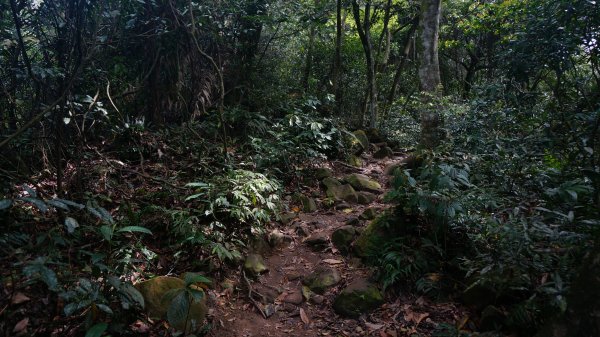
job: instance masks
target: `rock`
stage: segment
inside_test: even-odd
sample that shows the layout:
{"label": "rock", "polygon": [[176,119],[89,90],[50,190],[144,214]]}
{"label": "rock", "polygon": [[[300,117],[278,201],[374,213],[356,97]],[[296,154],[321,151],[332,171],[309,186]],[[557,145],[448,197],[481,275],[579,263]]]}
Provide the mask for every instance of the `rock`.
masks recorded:
{"label": "rock", "polygon": [[329,239],[326,233],[322,232],[318,232],[313,234],[304,240],[305,243],[313,249],[315,250],[319,250],[324,248],[328,245]]}
{"label": "rock", "polygon": [[374,220],[370,223],[367,226],[354,242],[353,246],[353,250],[356,255],[363,258],[368,256],[372,252],[378,248],[378,246],[389,234],[386,227],[386,221],[384,217],[379,217]]}
{"label": "rock", "polygon": [[[163,276],[159,276],[149,280],[141,282],[135,286],[144,298],[145,308],[149,317],[159,319],[166,319],[168,309],[174,297],[170,296],[165,296],[169,291],[179,289],[185,288],[185,282],[181,279],[175,277]],[[180,321],[176,322],[171,322],[175,328],[182,331],[186,330],[189,332],[192,327],[201,327],[208,310],[206,304],[206,295],[200,301],[191,303],[189,310],[189,314]]]}
{"label": "rock", "polygon": [[310,302],[316,304],[322,304],[324,301],[324,296],[318,294],[314,294],[310,299]]}
{"label": "rock", "polygon": [[276,229],[270,232],[268,236],[268,243],[272,246],[270,247],[276,248],[281,247],[288,243],[292,242],[293,240],[290,236],[283,234],[280,230]]}
{"label": "rock", "polygon": [[351,148],[356,155],[360,155],[363,152],[369,149],[369,142],[368,138],[366,134],[363,130],[358,130],[354,132],[353,131],[354,138],[351,142]]}
{"label": "rock", "polygon": [[282,307],[283,307],[283,310],[287,312],[292,313],[298,310],[297,306],[294,305],[290,303],[284,303]]}
{"label": "rock", "polygon": [[352,186],[348,184],[337,186],[332,186],[327,189],[326,193],[328,197],[337,200],[341,200],[356,203],[358,200],[358,196],[356,192]]}
{"label": "rock", "polygon": [[371,203],[376,200],[377,196],[374,194],[369,192],[363,191],[359,191],[361,192],[357,192],[357,202],[360,204],[366,205]]}
{"label": "rock", "polygon": [[271,247],[265,238],[261,235],[255,235],[257,236],[253,236],[250,240],[249,249],[251,253],[259,254],[264,255],[269,254],[271,251]]}
{"label": "rock", "polygon": [[363,212],[359,217],[359,219],[364,220],[372,220],[376,218],[377,217],[378,209],[374,208],[368,208],[363,211]]}
{"label": "rock", "polygon": [[343,184],[337,179],[332,177],[328,177],[324,179],[321,182],[326,189],[330,189],[328,188],[339,186]]}
{"label": "rock", "polygon": [[383,147],[378,150],[378,151],[373,154],[373,158],[379,159],[383,159],[387,157],[393,157],[394,154],[392,149],[386,146]]}
{"label": "rock", "polygon": [[299,201],[302,203],[303,211],[307,213],[311,213],[316,211],[317,207],[316,203],[314,199],[307,196],[301,194],[301,195],[298,196]]}
{"label": "rock", "polygon": [[360,220],[356,217],[351,217],[345,222],[345,226],[356,226],[360,225]]}
{"label": "rock", "polygon": [[358,156],[354,155],[349,155],[346,160],[347,163],[352,166],[357,167],[362,167],[363,163],[361,159]]}
{"label": "rock", "polygon": [[249,254],[244,263],[244,270],[252,275],[258,275],[265,272],[268,272],[269,269],[266,265],[264,260],[261,255],[257,254]]}
{"label": "rock", "polygon": [[351,244],[354,239],[356,234],[356,229],[352,226],[344,226],[337,229],[332,233],[331,240],[332,244],[338,249],[340,253],[345,255],[349,253]]}
{"label": "rock", "polygon": [[320,266],[315,269],[315,271],[309,275],[305,277],[302,283],[314,292],[322,294],[324,291],[340,282],[341,278],[340,274],[336,269],[324,266]]}
{"label": "rock", "polygon": [[296,271],[290,271],[286,276],[289,281],[293,281],[302,278],[302,274]]}
{"label": "rock", "polygon": [[506,316],[500,309],[492,305],[488,305],[482,312],[479,327],[481,331],[493,331],[498,329],[502,327]]}
{"label": "rock", "polygon": [[316,169],[314,174],[316,179],[317,179],[320,181],[321,181],[326,178],[332,177],[333,175],[333,173],[331,169],[323,167],[321,167]]}
{"label": "rock", "polygon": [[382,193],[382,188],[380,184],[376,181],[375,181],[364,175],[354,173],[356,174],[350,174],[343,179],[352,186],[355,190],[362,191],[366,191],[378,193]]}
{"label": "rock", "polygon": [[279,215],[280,221],[283,225],[288,225],[297,215],[296,213],[292,212],[287,212]]}
{"label": "rock", "polygon": [[295,231],[298,235],[306,237],[310,235],[310,231],[308,227],[304,224],[298,224],[300,225],[296,225],[294,229]]}
{"label": "rock", "polygon": [[376,286],[363,279],[357,279],[342,291],[335,299],[333,304],[333,308],[338,315],[354,318],[371,311],[383,304],[383,296]]}
{"label": "rock", "polygon": [[303,301],[303,296],[300,290],[296,291],[292,291],[294,292],[288,294],[284,297],[282,301],[286,303],[289,303],[297,305],[301,304]]}

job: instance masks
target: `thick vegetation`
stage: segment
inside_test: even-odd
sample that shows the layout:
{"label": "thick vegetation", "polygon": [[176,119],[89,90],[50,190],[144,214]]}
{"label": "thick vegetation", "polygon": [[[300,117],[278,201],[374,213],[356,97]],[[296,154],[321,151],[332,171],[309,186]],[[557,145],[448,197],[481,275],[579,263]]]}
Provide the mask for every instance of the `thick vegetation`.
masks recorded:
{"label": "thick vegetation", "polygon": [[[174,328],[203,297],[212,280],[193,271],[219,279],[227,269],[237,266],[253,237],[284,216],[291,197],[310,176],[310,169],[329,159],[356,165],[362,150],[351,130],[365,129],[371,140],[410,153],[396,169],[386,201],[392,206],[373,223],[383,235],[372,239],[367,258],[377,269],[378,280],[390,295],[411,291],[436,299],[460,301],[471,308],[478,321],[438,327],[440,336],[467,336],[474,330],[526,336],[561,331],[573,336],[598,335],[597,261],[600,217],[600,6],[590,0],[447,0],[380,0],[346,1],[221,0],[217,1],[141,0],[134,1],[10,0],[0,3],[0,272],[0,335],[136,335],[145,302],[136,282],[167,274],[182,275],[183,283],[173,290],[167,315]],[[190,331],[186,317],[179,332]]]}

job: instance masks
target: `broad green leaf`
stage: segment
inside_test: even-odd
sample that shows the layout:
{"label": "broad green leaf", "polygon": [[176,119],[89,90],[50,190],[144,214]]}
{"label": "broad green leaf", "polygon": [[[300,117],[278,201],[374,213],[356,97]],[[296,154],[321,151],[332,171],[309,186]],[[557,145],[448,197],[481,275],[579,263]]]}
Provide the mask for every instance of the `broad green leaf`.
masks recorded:
{"label": "broad green leaf", "polygon": [[186,287],[187,287],[192,284],[197,283],[211,284],[212,282],[211,280],[202,275],[198,273],[194,273],[188,272],[189,273],[185,273],[184,279]]}
{"label": "broad green leaf", "polygon": [[101,337],[103,333],[107,330],[108,326],[108,324],[103,322],[102,323],[98,323],[94,325],[86,332],[85,337]]}
{"label": "broad green leaf", "polygon": [[57,198],[56,198],[52,200],[54,200],[62,203],[66,205],[74,207],[78,209],[82,209],[86,207],[85,206],[81,204],[68,200]]}
{"label": "broad green leaf", "polygon": [[177,325],[177,323],[184,322],[186,319],[189,312],[190,304],[188,293],[184,291],[180,291],[173,299],[167,311],[167,319],[171,325]]}
{"label": "broad green leaf", "polygon": [[76,219],[75,219],[71,217],[66,217],[64,223],[67,229],[68,233],[70,233],[70,234],[74,232],[75,228],[79,227],[79,224]]}
{"label": "broad green leaf", "polygon": [[111,308],[104,304],[97,304],[96,306],[102,311],[110,315],[113,315],[113,312]]}
{"label": "broad green leaf", "polygon": [[148,229],[144,227],[138,226],[127,226],[118,230],[118,232],[136,232],[141,233],[148,234],[152,235],[152,232]]}
{"label": "broad green leaf", "polygon": [[20,199],[24,201],[30,203],[34,205],[43,213],[47,212],[48,210],[48,208],[44,202],[44,201],[41,200],[34,197],[25,197]]}
{"label": "broad green leaf", "polygon": [[100,227],[100,232],[103,237],[106,241],[111,241],[113,234],[113,228],[107,225],[104,225]]}
{"label": "broad green leaf", "polygon": [[60,201],[54,199],[52,200],[47,200],[46,202],[48,205],[68,211],[70,210],[68,206]]}

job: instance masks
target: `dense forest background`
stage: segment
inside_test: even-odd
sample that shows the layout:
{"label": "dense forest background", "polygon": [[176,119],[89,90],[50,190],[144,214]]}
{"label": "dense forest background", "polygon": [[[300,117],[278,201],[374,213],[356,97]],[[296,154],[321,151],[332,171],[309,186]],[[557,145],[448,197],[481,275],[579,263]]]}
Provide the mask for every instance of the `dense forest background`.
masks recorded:
{"label": "dense forest background", "polygon": [[[355,0],[351,1],[293,0],[5,0],[0,3],[0,287],[0,335],[84,335],[133,335],[128,325],[140,317],[140,294],[130,283],[171,272],[201,271],[217,280],[242,257],[247,242],[286,212],[285,194],[299,190],[320,162],[335,161],[361,166],[361,150],[354,130],[364,130],[372,141],[409,154],[397,171],[386,201],[395,206],[378,218],[386,232],[366,257],[389,296],[408,290],[434,298],[461,301],[494,324],[467,326],[464,322],[439,328],[448,336],[464,336],[487,330],[526,336],[591,336],[600,334],[600,253],[598,235],[600,196],[600,5],[591,0]],[[204,293],[191,284],[209,281],[196,273],[186,278],[184,308]]]}

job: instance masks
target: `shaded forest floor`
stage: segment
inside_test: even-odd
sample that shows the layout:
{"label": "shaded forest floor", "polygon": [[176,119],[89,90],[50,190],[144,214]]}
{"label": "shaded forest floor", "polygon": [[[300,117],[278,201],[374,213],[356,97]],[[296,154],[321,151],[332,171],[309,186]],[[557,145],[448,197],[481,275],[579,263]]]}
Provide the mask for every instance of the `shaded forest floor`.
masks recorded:
{"label": "shaded forest floor", "polygon": [[[212,327],[209,336],[218,337],[285,336],[410,336],[415,335],[431,336],[440,322],[455,325],[459,322],[466,322],[469,317],[467,310],[458,303],[445,301],[437,302],[417,294],[388,292],[383,305],[371,312],[354,319],[343,318],[334,312],[332,305],[337,294],[354,281],[372,279],[374,270],[362,263],[360,259],[351,255],[343,255],[330,241],[333,232],[351,223],[360,232],[370,222],[361,215],[369,208],[379,213],[388,207],[383,200],[384,193],[380,193],[374,201],[366,205],[340,203],[328,209],[321,207],[313,212],[301,212],[302,205],[290,204],[290,209],[298,210],[295,217],[286,224],[273,223],[271,230],[284,236],[283,241],[273,248],[267,244],[255,244],[253,249],[264,256],[268,271],[253,279],[241,269],[232,271],[226,278],[211,294],[213,299],[209,317]],[[328,163],[336,177],[354,173],[363,174],[377,181],[383,186],[387,186],[389,177],[384,173],[385,167],[403,158],[398,156],[381,160],[374,159],[369,155],[363,155],[366,162],[360,169],[336,162]],[[339,272],[341,280],[321,294],[310,293],[303,285],[302,279],[320,268],[333,268]],[[317,186],[307,186],[301,191],[305,195],[315,196],[318,205],[326,198],[324,189]]]}

